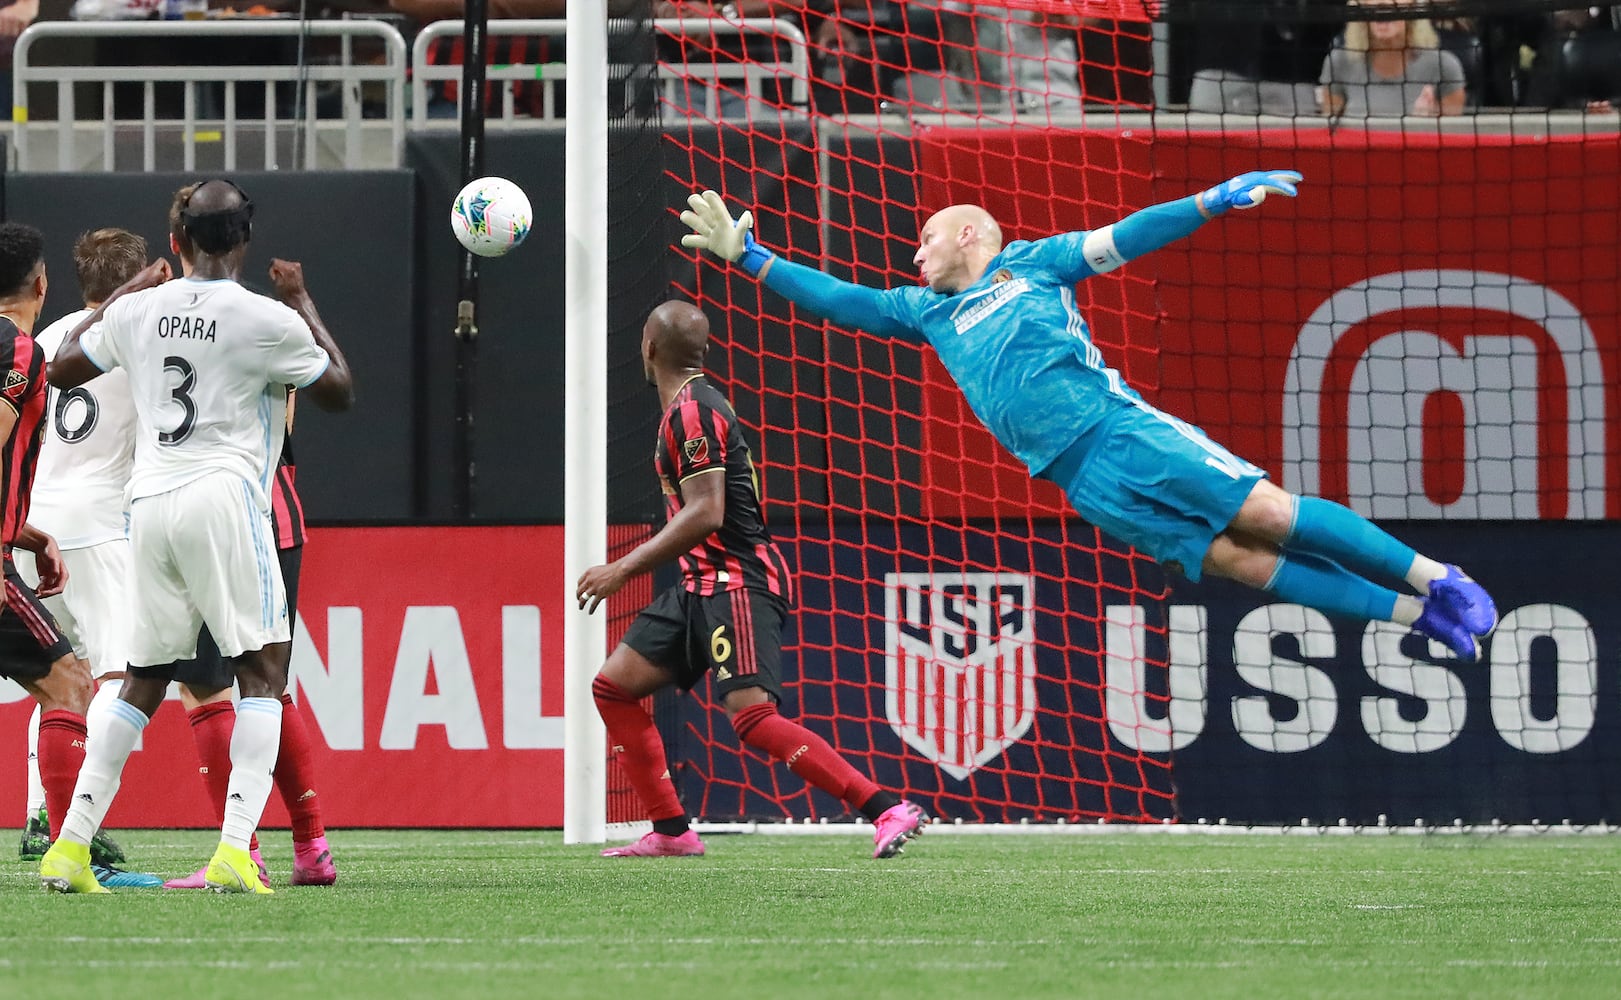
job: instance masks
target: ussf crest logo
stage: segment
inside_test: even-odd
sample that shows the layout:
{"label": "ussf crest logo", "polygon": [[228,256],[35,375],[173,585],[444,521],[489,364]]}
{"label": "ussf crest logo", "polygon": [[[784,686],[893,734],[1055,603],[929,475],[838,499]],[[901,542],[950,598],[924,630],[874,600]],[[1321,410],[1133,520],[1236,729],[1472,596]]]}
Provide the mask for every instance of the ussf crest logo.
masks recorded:
{"label": "ussf crest logo", "polygon": [[1034,722],[1036,706],[1036,671],[1033,617],[1034,579],[1030,575],[1003,573],[921,573],[885,574],[886,713],[891,726],[906,744],[937,764],[944,772],[960,781],[1022,739]]}

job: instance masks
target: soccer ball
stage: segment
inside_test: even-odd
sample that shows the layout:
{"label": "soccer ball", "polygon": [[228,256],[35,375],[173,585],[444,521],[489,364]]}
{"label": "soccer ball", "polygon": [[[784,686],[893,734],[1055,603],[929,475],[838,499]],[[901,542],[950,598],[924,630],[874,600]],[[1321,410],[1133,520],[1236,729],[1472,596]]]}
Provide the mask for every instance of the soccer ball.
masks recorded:
{"label": "soccer ball", "polygon": [[451,225],[456,238],[469,251],[482,257],[498,257],[504,255],[524,241],[531,226],[532,212],[530,202],[522,189],[510,180],[492,176],[477,179],[466,185],[455,198],[451,214]]}

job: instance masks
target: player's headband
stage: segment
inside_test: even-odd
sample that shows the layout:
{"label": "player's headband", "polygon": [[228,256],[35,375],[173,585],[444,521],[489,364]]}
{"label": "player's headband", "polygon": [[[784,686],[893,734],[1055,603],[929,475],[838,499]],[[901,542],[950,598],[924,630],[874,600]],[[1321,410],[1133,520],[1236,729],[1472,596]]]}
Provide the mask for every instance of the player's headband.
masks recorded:
{"label": "player's headband", "polygon": [[183,227],[197,249],[208,254],[222,254],[248,241],[251,236],[251,223],[254,206],[243,190],[229,179],[219,178],[218,182],[230,186],[240,196],[241,204],[236,208],[203,213],[192,211],[190,201],[200,187],[214,181],[205,181],[197,186],[182,207],[181,216]]}

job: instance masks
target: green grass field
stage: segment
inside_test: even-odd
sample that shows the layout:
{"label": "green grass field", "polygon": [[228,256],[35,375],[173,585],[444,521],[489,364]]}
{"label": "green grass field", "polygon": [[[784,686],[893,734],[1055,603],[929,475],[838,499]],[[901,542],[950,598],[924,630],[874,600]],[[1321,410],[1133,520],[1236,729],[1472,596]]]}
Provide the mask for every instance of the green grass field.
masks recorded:
{"label": "green grass field", "polygon": [[[0,996],[9,997],[587,997],[593,1000],[750,997],[1200,997],[1600,997],[1621,995],[1621,837],[1311,836],[926,836],[895,862],[873,862],[868,841],[851,836],[709,836],[706,859],[600,859],[593,850],[563,846],[558,833],[337,831],[332,837],[342,876],[336,887],[291,889],[261,899],[139,889],[98,897],[47,896],[39,890],[32,865],[12,859],[0,898]],[[171,876],[189,871],[209,854],[214,837],[204,832],[146,831],[119,835],[136,866]],[[291,850],[279,830],[265,836],[278,883],[284,883]]]}

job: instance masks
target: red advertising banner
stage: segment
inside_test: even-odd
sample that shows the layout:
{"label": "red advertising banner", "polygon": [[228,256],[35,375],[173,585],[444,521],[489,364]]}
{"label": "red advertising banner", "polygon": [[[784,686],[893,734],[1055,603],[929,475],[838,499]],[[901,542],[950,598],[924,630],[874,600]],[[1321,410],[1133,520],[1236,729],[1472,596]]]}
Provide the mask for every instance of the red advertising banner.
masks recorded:
{"label": "red advertising banner", "polygon": [[[294,688],[316,746],[324,820],[334,827],[549,827],[562,823],[562,529],[558,527],[312,529],[304,554],[299,613],[293,653]],[[108,827],[213,827],[184,710],[172,699],[160,708],[130,760]],[[25,733],[32,702],[8,684],[11,702],[0,705],[0,732],[11,734],[0,751],[0,811],[8,802],[20,823],[25,797]],[[263,825],[285,826],[286,814],[273,792]]]}
{"label": "red advertising banner", "polygon": [[[1254,133],[1223,132],[931,130],[919,140],[924,204],[983,203],[1016,240],[1105,225],[1140,207],[1185,195],[1247,170],[1288,167],[1305,174],[1302,196],[1223,217],[1180,243],[1079,286],[1077,300],[1105,357],[1150,399],[1271,472],[1284,487],[1337,499],[1375,517],[1427,519],[1596,519],[1621,516],[1621,464],[1616,461],[1621,396],[1613,388],[1621,366],[1621,143],[1614,134],[1537,137],[1300,128]],[[930,360],[925,451],[934,515],[1053,514],[1065,509],[1055,489],[1023,482],[1026,472],[980,430],[944,371]]]}

